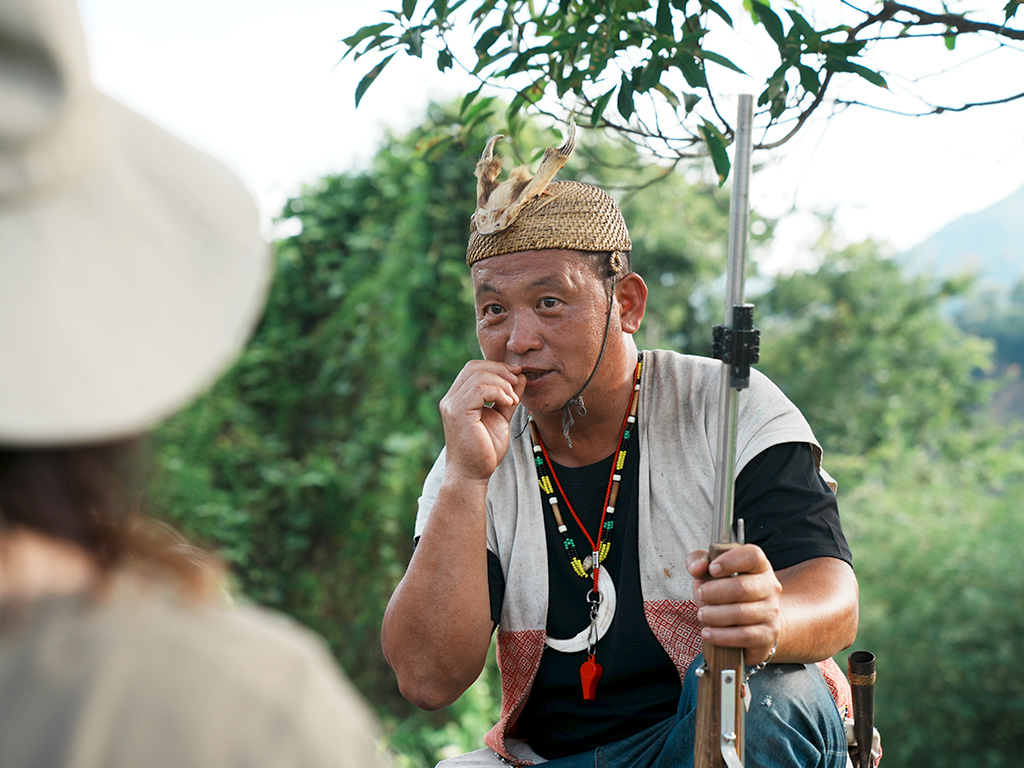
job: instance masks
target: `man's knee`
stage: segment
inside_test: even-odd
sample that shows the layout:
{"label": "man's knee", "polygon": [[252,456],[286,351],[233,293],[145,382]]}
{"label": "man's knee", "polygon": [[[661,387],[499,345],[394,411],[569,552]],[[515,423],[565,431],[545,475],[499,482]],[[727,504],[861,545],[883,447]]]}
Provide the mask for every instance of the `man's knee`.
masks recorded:
{"label": "man's knee", "polygon": [[846,762],[846,739],[840,715],[819,669],[814,665],[771,665],[749,680],[751,700],[746,719],[748,766],[798,765],[803,766],[844,766]]}

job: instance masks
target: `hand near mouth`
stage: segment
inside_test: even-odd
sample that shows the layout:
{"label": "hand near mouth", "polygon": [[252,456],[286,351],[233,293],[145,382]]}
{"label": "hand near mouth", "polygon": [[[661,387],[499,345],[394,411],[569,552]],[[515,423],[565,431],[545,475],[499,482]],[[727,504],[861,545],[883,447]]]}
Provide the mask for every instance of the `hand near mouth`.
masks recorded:
{"label": "hand near mouth", "polygon": [[511,366],[501,362],[475,359],[466,364],[441,402],[440,407],[445,434],[447,470],[470,482],[487,482],[508,450],[510,436],[509,423],[527,385],[527,377],[520,366]]}

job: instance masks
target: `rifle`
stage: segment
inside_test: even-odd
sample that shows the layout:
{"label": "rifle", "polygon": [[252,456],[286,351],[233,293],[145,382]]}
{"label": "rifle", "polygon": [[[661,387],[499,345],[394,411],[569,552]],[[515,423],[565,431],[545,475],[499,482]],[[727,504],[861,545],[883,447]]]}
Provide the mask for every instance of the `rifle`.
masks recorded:
{"label": "rifle", "polygon": [[[738,406],[737,393],[748,386],[750,365],[758,360],[759,332],[753,329],[753,306],[743,302],[749,215],[749,189],[752,119],[752,95],[739,95],[738,119],[734,143],[733,188],[730,206],[729,247],[726,291],[725,323],[714,328],[713,356],[722,360],[714,510],[714,539],[707,550],[709,563],[722,553],[743,544],[742,519],[734,538],[732,525],[735,481],[735,460]],[[743,649],[704,645],[705,666],[695,672],[699,677],[695,748],[695,768],[742,768],[744,749],[744,706],[742,700],[744,669]]]}
{"label": "rifle", "polygon": [[856,744],[855,765],[859,768],[870,768],[872,761],[871,749],[873,745],[874,727],[874,689],[876,677],[875,666],[875,655],[868,651],[855,651],[848,656],[848,677],[851,687],[854,723],[854,736]]}

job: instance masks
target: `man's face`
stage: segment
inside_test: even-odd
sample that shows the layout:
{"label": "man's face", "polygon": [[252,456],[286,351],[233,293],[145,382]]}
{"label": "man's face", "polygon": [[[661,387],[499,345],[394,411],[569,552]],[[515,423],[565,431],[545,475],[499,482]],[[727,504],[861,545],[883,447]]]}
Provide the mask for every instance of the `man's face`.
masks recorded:
{"label": "man's face", "polygon": [[608,288],[590,263],[576,251],[544,250],[512,253],[485,259],[472,267],[479,344],[486,359],[521,366],[527,379],[523,402],[535,414],[559,411],[583,386],[599,358],[604,337],[608,305]]}

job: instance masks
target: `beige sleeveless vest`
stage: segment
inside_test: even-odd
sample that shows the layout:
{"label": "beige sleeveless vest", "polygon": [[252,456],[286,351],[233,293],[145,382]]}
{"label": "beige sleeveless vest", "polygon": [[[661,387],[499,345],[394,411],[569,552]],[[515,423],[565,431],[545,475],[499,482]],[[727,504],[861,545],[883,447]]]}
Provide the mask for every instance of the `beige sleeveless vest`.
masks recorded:
{"label": "beige sleeveless vest", "polygon": [[[717,444],[720,361],[657,350],[645,352],[638,413],[640,458],[639,495],[639,535],[641,582],[646,620],[682,677],[701,649],[700,630],[685,558],[690,551],[706,548],[712,539],[715,455]],[[501,718],[484,739],[488,746],[507,759],[520,762],[505,743],[525,703],[540,664],[546,633],[548,574],[542,503],[526,422],[529,414],[521,407],[512,418],[510,449],[489,483],[487,498],[488,548],[500,560],[506,583],[498,634],[497,656],[502,680]],[[834,489],[834,483],[820,467],[821,451],[805,418],[769,379],[752,369],[749,389],[740,393],[736,463],[737,475],[752,458],[773,445],[797,441],[811,444],[819,470]],[[443,450],[425,482],[416,522],[416,536],[421,534],[444,473]],[[821,664],[840,709],[849,707],[849,688],[838,666],[830,660]]]}

